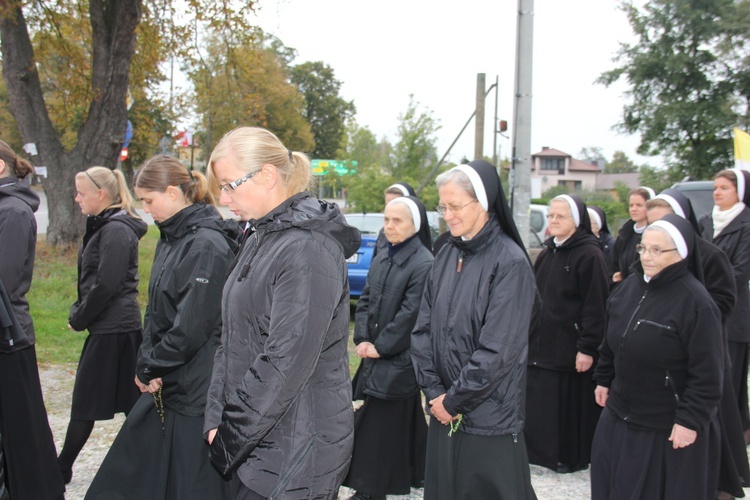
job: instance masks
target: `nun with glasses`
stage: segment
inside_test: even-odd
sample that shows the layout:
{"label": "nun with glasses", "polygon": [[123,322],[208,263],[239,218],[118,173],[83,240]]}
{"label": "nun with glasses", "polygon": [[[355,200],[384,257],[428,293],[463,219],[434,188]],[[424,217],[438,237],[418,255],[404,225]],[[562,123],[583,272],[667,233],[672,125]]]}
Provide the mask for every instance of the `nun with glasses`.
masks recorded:
{"label": "nun with glasses", "polygon": [[408,495],[412,487],[422,487],[424,478],[427,426],[410,354],[411,332],[416,322],[425,282],[432,265],[431,240],[425,207],[416,197],[397,197],[387,204],[384,213],[384,229],[387,245],[373,260],[368,273],[367,283],[357,304],[354,338],[357,354],[362,360],[353,381],[353,398],[365,402],[355,414],[353,455],[345,485],[357,490],[354,499],[385,499],[386,495]]}
{"label": "nun with glasses", "polygon": [[596,402],[604,408],[598,424],[592,448],[591,487],[592,499],[648,498],[679,499],[715,499],[719,471],[720,441],[717,411],[722,392],[723,350],[720,311],[694,271],[703,268],[691,223],[673,213],[647,226],[637,250],[641,260],[633,266],[634,273],[622,282],[609,298],[607,306],[607,326],[594,376],[597,386],[595,392]]}
{"label": "nun with glasses", "polygon": [[[723,346],[725,351],[723,371],[724,377],[721,403],[719,409],[719,419],[721,426],[721,456],[718,489],[722,494],[718,498],[744,497],[743,486],[749,485],[750,473],[739,410],[731,376],[731,361],[729,357],[726,333],[726,320],[735,303],[736,291],[732,266],[726,254],[715,245],[702,238],[696,238],[696,244],[700,252],[702,268],[694,271],[699,280],[702,272],[702,281],[720,311],[723,328],[721,334],[724,342]],[[699,234],[699,226],[689,199],[680,191],[671,188],[663,191],[647,203],[648,221],[652,223],[663,218],[666,214],[675,214],[687,220]]]}
{"label": "nun with glasses", "polygon": [[[416,197],[416,193],[413,187],[409,184],[405,182],[396,182],[388,187],[384,192],[384,196],[385,204],[387,205],[396,198],[409,196]],[[384,232],[384,227],[379,232],[376,242],[376,246],[373,250],[373,259],[379,251],[386,248],[388,241]]]}
{"label": "nun with glasses", "polygon": [[577,195],[561,195],[551,200],[548,214],[550,238],[546,240],[534,268],[536,282],[541,298],[541,307],[536,311],[529,338],[528,372],[526,410],[526,439],[530,462],[560,473],[574,472],[588,467],[592,440],[600,412],[593,396],[592,369],[604,330],[606,303],[609,285],[604,257],[596,238],[591,234],[588,209]]}
{"label": "nun with glasses", "polygon": [[747,205],[750,201],[750,172],[739,169],[721,170],[714,178],[714,206],[711,214],[704,217],[700,222],[703,238],[713,243],[727,254],[732,265],[737,293],[736,304],[726,320],[729,354],[732,364],[732,383],[736,392],[738,405],[745,435],[745,443],[750,445],[750,411],[748,405],[748,345],[750,341],[750,290],[747,285],[750,278],[750,209]]}
{"label": "nun with glasses", "polygon": [[424,493],[427,499],[481,498],[508,499],[536,498],[531,483],[523,429],[528,329],[536,293],[531,265],[511,215],[495,167],[483,160],[476,160],[464,165],[459,165],[436,178],[440,202],[438,208],[450,228],[451,236],[439,253],[428,276],[416,326],[412,334],[412,357],[418,382],[425,395],[430,415]]}

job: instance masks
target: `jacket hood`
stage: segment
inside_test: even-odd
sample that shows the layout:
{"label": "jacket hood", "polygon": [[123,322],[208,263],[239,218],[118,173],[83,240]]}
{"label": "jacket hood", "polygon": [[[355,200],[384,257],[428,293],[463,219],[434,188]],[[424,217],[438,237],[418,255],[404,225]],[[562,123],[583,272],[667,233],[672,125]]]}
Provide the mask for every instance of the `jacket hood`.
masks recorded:
{"label": "jacket hood", "polygon": [[0,197],[10,196],[18,198],[30,206],[30,207],[34,213],[38,210],[40,203],[40,198],[30,187],[30,181],[28,177],[20,180],[14,177],[8,177],[0,179]]}
{"label": "jacket hood", "polygon": [[204,228],[216,231],[224,237],[233,251],[237,248],[241,232],[239,223],[232,219],[224,220],[215,206],[202,203],[196,203],[185,208],[165,221],[155,223],[160,231],[162,239],[171,240],[180,239],[199,228]]}
{"label": "jacket hood", "polygon": [[344,216],[337,205],[316,199],[308,192],[301,192],[289,198],[263,217],[249,222],[255,230],[272,232],[281,231],[294,227],[309,230],[326,236],[337,242],[341,248],[346,258],[354,254],[359,248],[361,244],[361,236],[359,230],[347,224]]}
{"label": "jacket hood", "polygon": [[146,234],[148,227],[147,223],[139,218],[134,217],[124,209],[113,209],[107,216],[109,222],[119,222],[131,228],[136,235],[139,240]]}

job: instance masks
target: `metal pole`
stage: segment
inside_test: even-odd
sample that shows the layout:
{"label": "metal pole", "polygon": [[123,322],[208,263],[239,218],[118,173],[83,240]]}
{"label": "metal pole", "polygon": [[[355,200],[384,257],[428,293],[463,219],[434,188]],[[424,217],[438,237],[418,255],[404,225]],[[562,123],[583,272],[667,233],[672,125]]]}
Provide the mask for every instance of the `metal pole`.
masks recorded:
{"label": "metal pole", "polygon": [[485,116],[485,74],[480,72],[477,76],[476,98],[475,117],[475,142],[474,159],[483,159],[484,128]]}
{"label": "metal pole", "polygon": [[516,58],[515,101],[513,133],[512,164],[513,180],[511,196],[511,207],[520,235],[524,242],[528,247],[529,222],[531,155],[531,128],[533,33],[533,22],[534,0],[518,0],[518,16]]}
{"label": "metal pole", "polygon": [[499,156],[497,146],[497,136],[500,132],[499,133],[498,114],[498,98],[499,76],[496,76],[495,89],[495,107],[493,127],[493,165],[495,165],[499,176],[501,169],[499,162]]}

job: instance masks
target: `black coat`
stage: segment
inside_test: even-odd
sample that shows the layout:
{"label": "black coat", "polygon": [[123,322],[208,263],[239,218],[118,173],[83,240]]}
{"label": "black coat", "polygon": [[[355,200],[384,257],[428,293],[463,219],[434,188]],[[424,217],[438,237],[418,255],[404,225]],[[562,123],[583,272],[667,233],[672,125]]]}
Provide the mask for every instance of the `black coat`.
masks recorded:
{"label": "black coat", "polygon": [[578,352],[595,357],[604,332],[605,312],[609,284],[604,258],[596,238],[580,228],[558,248],[551,237],[545,241],[543,250],[535,262],[535,279],[541,298],[541,306],[532,321],[532,328],[530,333],[528,365],[559,371],[575,372],[576,356]]}
{"label": "black coat", "polygon": [[616,241],[614,237],[607,232],[601,231],[597,240],[604,256],[606,266],[608,275],[608,280],[610,280],[614,272],[612,263],[614,247]]}
{"label": "black coat", "polygon": [[625,419],[632,425],[651,430],[669,432],[675,423],[701,433],[716,413],[722,390],[723,352],[720,315],[717,307],[703,285],[688,270],[687,261],[681,261],[666,268],[648,283],[644,281],[640,264],[635,266],[639,271],[623,281],[611,295],[607,304],[608,322],[594,378],[598,385],[610,388],[606,407],[621,419]]}
{"label": "black coat", "polygon": [[524,250],[502,231],[495,215],[491,215],[490,220],[473,239],[465,241],[454,237],[439,251],[427,281],[416,326],[412,334],[412,357],[418,381],[428,401],[446,393],[442,404],[451,415],[463,414],[461,430],[469,434],[495,436],[522,432],[524,421],[526,364],[528,343],[528,331],[535,294],[533,273]]}
{"label": "black coat", "polygon": [[33,324],[26,295],[30,288],[33,274],[37,233],[37,225],[34,213],[38,209],[40,202],[38,195],[31,190],[26,179],[20,181],[14,177],[0,178],[0,279],[3,283],[10,298],[16,318],[26,334],[28,342],[14,347],[19,349],[34,343],[35,337]]}
{"label": "black coat", "polygon": [[363,359],[357,372],[354,399],[362,399],[362,394],[357,394],[357,386],[361,387],[363,393],[382,399],[392,400],[408,398],[419,392],[412,364],[410,351],[411,333],[416,322],[425,283],[434,259],[431,253],[415,234],[390,258],[387,245],[372,261],[367,278],[367,283],[358,301],[356,312],[354,341],[357,345],[365,341],[372,342],[381,357],[376,359],[368,358]]}
{"label": "black coat", "polygon": [[746,207],[733,221],[729,223],[717,237],[713,238],[713,222],[709,215],[700,220],[703,238],[719,247],[728,256],[733,268],[736,290],[736,303],[726,322],[727,335],[730,342],[750,342],[750,290],[748,286],[750,279],[750,208]]}
{"label": "black coat", "polygon": [[222,305],[223,330],[221,347],[217,350],[205,418],[204,431],[219,428],[209,451],[212,462],[224,474],[235,471],[242,482],[264,498],[333,498],[347,472],[353,445],[353,415],[347,350],[349,334],[349,292],[345,259],[360,247],[360,231],[347,225],[344,217],[336,206],[313,198],[309,193],[300,193],[288,199],[261,219],[252,221],[254,232],[246,241],[224,289]]}
{"label": "black coat", "polygon": [[639,258],[635,248],[637,244],[640,244],[642,233],[638,233],[634,231],[635,223],[632,219],[629,219],[620,230],[616,239],[612,253],[612,273],[621,272],[623,280],[631,274],[630,268]]}
{"label": "black coat", "polygon": [[78,298],[70,309],[68,322],[77,331],[87,330],[92,334],[107,334],[133,332],[141,329],[141,312],[138,300],[138,241],[147,232],[147,225],[144,221],[134,218],[123,209],[116,208],[106,210],[96,216],[88,216],[86,222],[86,231],[78,255]]}
{"label": "black coat", "polygon": [[[11,352],[23,345],[29,346],[28,340],[24,331],[18,322],[16,317],[8,294],[1,280],[0,281],[0,352]],[[2,467],[0,461],[0,468]]]}
{"label": "black coat", "polygon": [[194,203],[158,225],[161,236],[156,248],[149,286],[149,301],[144,321],[144,336],[135,370],[140,381],[146,383],[155,378],[162,378],[164,407],[188,416],[203,415],[215,351],[220,342],[221,328],[221,292],[236,249],[238,227],[235,221],[223,220],[215,207]]}

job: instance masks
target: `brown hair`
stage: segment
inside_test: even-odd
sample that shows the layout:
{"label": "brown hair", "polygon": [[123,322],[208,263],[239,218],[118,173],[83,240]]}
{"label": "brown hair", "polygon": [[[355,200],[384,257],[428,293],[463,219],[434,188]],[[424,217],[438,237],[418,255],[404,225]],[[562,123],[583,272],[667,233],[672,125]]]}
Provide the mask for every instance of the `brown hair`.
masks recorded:
{"label": "brown hair", "polygon": [[140,168],[134,179],[134,187],[150,191],[165,192],[167,188],[171,186],[178,187],[183,193],[189,202],[194,203],[202,202],[207,204],[216,205],[215,200],[209,189],[206,177],[199,172],[189,170],[176,158],[166,155],[157,155],[146,161]]}
{"label": "brown hair", "polygon": [[23,179],[28,175],[34,173],[34,167],[26,160],[17,156],[9,145],[0,139],[0,160],[4,161],[9,168],[12,175],[19,179]]}
{"label": "brown hair", "polygon": [[650,200],[651,197],[649,191],[641,187],[633,189],[629,192],[628,199],[633,195],[638,195],[640,196],[646,201]]}
{"label": "brown hair", "polygon": [[218,182],[213,173],[214,162],[226,157],[231,157],[241,171],[248,173],[260,169],[263,165],[268,164],[275,166],[288,190],[290,196],[307,190],[312,187],[313,179],[310,161],[304,153],[291,151],[285,147],[277,136],[264,128],[256,127],[239,127],[225,134],[214,149],[208,162],[207,173],[212,187],[218,188]]}
{"label": "brown hair", "polygon": [[737,180],[737,176],[735,172],[731,170],[721,170],[714,176],[714,180],[721,177],[725,178],[731,182],[737,191],[738,185]]}
{"label": "brown hair", "polygon": [[646,209],[648,210],[659,207],[662,208],[666,208],[672,211],[674,211],[672,207],[666,200],[659,198],[655,198],[647,201],[646,204]]}
{"label": "brown hair", "polygon": [[134,208],[134,200],[129,190],[125,179],[121,171],[117,170],[113,170],[100,166],[95,166],[76,174],[76,180],[87,179],[99,189],[105,190],[112,203],[109,208],[123,208],[133,217],[139,218]]}

